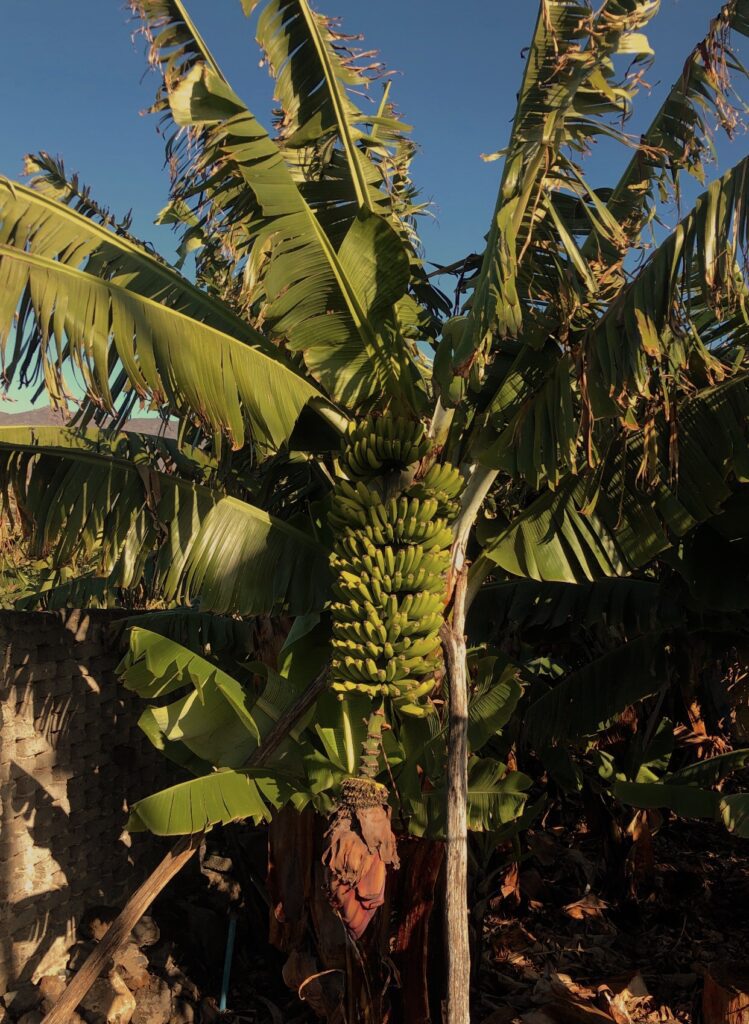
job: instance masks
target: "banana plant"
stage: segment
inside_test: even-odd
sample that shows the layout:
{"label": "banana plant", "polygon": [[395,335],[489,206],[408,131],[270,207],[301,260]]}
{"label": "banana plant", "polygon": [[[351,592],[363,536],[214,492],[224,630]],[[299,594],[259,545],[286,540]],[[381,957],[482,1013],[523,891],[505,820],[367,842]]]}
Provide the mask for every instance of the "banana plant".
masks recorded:
{"label": "banana plant", "polygon": [[[159,82],[153,107],[165,139],[171,192],[158,221],[178,231],[178,261],[171,267],[47,153],[27,158],[25,182],[0,179],[0,342],[6,383],[29,387],[71,416],[64,427],[0,426],[0,472],[6,512],[22,525],[35,573],[21,588],[23,607],[104,604],[139,612],[121,668],[124,684],[151,702],[140,722],[150,740],[185,772],[184,782],[135,804],[129,826],[172,836],[239,820],[266,821],[287,804],[331,816],[324,856],[331,904],[355,942],[383,902],[386,873],[397,868],[399,834],[445,839],[447,852],[448,1024],[468,1022],[467,831],[482,831],[496,844],[526,826],[543,804],[543,785],[528,767],[541,761],[560,788],[593,783],[612,803],[720,818],[738,835],[749,831],[745,794],[721,789],[746,753],[685,765],[666,740],[680,670],[673,651],[693,626],[743,637],[749,597],[736,557],[748,543],[740,509],[749,480],[746,239],[749,165],[745,159],[707,183],[714,122],[732,136],[742,111],[735,89],[745,73],[731,46],[749,33],[748,0],[722,3],[639,142],[624,130],[654,57],[646,34],[659,0],[540,0],[489,228],[481,257],[458,261],[458,312],[427,271],[417,227],[425,208],[410,175],[414,144],[393,105],[387,71],[306,0],[241,0],[275,87],[277,112],[267,128],[233,89],[181,0],[130,0]],[[251,763],[265,736],[322,672],[328,687],[261,767]],[[647,717],[646,745],[618,762],[597,739],[632,706]],[[622,144],[623,174],[604,189],[587,182],[584,160],[599,137]],[[136,405],[177,424],[177,439],[144,436],[126,429]],[[700,181],[705,192],[669,233],[662,216],[680,197],[686,175]],[[592,629],[596,642],[552,657],[545,632]],[[730,574],[730,595],[710,586],[710,560]],[[263,623],[277,642],[262,645]]]}

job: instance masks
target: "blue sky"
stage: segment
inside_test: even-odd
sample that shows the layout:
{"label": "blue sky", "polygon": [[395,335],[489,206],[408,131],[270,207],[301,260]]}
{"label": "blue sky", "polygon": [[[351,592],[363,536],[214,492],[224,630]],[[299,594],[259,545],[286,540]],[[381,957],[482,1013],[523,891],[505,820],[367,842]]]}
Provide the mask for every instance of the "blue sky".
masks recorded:
{"label": "blue sky", "polygon": [[[170,229],[153,227],[153,218],[166,200],[167,182],[155,119],[139,115],[152,98],[156,77],[146,73],[142,40],[131,38],[134,28],[120,0],[3,0],[3,32],[0,41],[0,94],[3,98],[0,174],[19,177],[24,153],[41,149],[63,156],[69,169],[78,171],[98,199],[119,213],[134,210],[134,230],[168,256],[174,249]],[[429,259],[447,263],[481,246],[494,202],[500,165],[481,161],[481,154],[499,150],[506,141],[523,66],[522,52],[529,40],[538,6],[533,0],[321,0],[317,7],[343,18],[344,31],[364,33],[367,45],[378,49],[389,67],[397,69],[392,95],[422,148],[415,164],[415,178],[434,205],[435,221],[424,224],[422,232]],[[259,68],[253,23],[242,15],[239,0],[186,0],[189,9],[233,85],[268,125],[273,86],[265,70]],[[661,12],[648,31],[658,59],[649,76],[652,92],[643,94],[631,130],[644,126],[658,107],[660,96],[677,76],[689,50],[702,37],[710,17],[720,8],[720,0],[662,0]],[[594,157],[594,182],[601,185],[614,176],[628,155],[608,146]],[[742,135],[730,146],[720,143],[721,161],[732,163],[749,153],[749,135]],[[749,64],[749,45],[738,50]]]}

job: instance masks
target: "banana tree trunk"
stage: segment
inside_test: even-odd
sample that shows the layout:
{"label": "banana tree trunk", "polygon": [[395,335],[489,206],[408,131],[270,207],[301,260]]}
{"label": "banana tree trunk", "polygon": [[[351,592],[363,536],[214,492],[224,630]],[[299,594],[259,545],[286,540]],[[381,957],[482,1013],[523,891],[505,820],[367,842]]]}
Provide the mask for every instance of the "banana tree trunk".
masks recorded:
{"label": "banana tree trunk", "polygon": [[435,903],[442,904],[444,864],[444,843],[430,839],[402,837],[399,842],[400,870],[390,876],[392,890],[391,917],[396,925],[391,937],[387,921],[385,946],[400,975],[400,984],[390,989],[392,1024],[428,1024],[441,1019],[440,1008],[441,994],[435,981],[444,978],[444,959],[441,921],[432,919]]}
{"label": "banana tree trunk", "polygon": [[447,1007],[446,1024],[470,1024],[470,962],[467,879],[467,823],[468,699],[465,630],[467,571],[462,567],[455,581],[454,600],[451,619],[443,627],[442,638],[446,659],[450,708],[449,716],[446,863],[445,935],[447,963]]}

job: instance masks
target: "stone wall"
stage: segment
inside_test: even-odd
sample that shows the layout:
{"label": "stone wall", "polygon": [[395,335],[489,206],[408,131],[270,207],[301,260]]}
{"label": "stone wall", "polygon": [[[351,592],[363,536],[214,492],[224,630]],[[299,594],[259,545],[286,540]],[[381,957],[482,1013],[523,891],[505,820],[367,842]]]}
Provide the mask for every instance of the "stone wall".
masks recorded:
{"label": "stone wall", "polygon": [[76,921],[87,907],[99,904],[118,905],[140,882],[170,843],[147,836],[123,834],[128,803],[176,780],[169,768],[136,726],[143,702],[124,691],[113,672],[121,654],[113,612],[28,613],[0,611],[0,994],[59,966],[74,937]]}

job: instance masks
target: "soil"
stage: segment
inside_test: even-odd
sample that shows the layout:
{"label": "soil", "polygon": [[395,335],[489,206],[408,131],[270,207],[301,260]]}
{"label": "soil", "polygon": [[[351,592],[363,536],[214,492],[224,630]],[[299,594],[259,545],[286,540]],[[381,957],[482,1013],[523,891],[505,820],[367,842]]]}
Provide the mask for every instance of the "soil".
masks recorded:
{"label": "soil", "polygon": [[[520,864],[510,862],[495,874],[490,891],[472,904],[474,980],[472,1020],[479,1024],[646,1024],[700,1022],[704,977],[717,966],[741,976],[749,964],[749,841],[734,839],[719,825],[662,819],[656,812],[642,812],[621,822],[607,821],[595,832],[585,825],[579,807],[556,805],[554,814],[522,838]],[[210,1024],[307,1024],[317,1018],[283,983],[282,970],[286,957],[267,944],[269,910],[264,883],[266,837],[263,830],[237,827],[234,832],[215,830],[203,855],[171,884],[152,910],[161,935],[159,944],[145,949],[153,978],[165,981],[195,1006],[195,1020]],[[230,912],[237,918],[237,936],[226,1013],[218,1010]],[[439,987],[443,974],[439,969],[429,983]]]}
{"label": "soil", "polygon": [[619,1024],[676,1020],[689,1024],[699,1019],[704,976],[716,965],[746,965],[749,958],[749,841],[732,838],[720,825],[672,820],[665,824],[654,812],[640,813],[634,829],[621,837],[620,849],[612,856],[605,840],[582,827],[570,831],[559,824],[527,835],[528,856],[517,870],[509,867],[501,884],[505,892],[490,899],[483,931],[483,946],[475,998],[478,1021],[500,1024],[502,1017],[523,1016],[541,1024],[534,1012],[543,1007],[545,1016],[556,1020],[593,1019],[593,1009]]}

